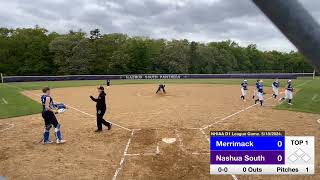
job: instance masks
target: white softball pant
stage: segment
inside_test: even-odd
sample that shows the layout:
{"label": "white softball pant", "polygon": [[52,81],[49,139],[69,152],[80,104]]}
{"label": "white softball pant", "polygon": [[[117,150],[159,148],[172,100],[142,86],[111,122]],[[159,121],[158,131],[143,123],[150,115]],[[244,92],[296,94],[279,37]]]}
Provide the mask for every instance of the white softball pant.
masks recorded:
{"label": "white softball pant", "polygon": [[264,100],[263,93],[259,92],[257,93],[259,94],[257,94],[260,101],[263,101]]}

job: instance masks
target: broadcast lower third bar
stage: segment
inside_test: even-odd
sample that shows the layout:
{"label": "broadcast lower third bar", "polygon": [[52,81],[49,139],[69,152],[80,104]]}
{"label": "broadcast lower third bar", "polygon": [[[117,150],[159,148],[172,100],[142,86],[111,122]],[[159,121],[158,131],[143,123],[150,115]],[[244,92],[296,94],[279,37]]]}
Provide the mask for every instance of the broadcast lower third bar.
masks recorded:
{"label": "broadcast lower third bar", "polygon": [[214,175],[223,174],[288,174],[292,175],[311,174],[315,173],[314,165],[315,163],[315,140],[314,136],[285,136],[285,132],[281,131],[212,131],[210,134],[210,174]]}

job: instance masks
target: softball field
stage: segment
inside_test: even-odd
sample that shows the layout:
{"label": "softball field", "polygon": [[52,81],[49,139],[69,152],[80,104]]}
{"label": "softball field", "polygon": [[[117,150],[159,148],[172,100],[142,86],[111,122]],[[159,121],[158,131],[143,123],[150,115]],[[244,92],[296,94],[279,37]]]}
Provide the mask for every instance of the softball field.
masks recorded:
{"label": "softball field", "polygon": [[[265,106],[261,107],[254,105],[250,94],[246,102],[240,101],[240,88],[236,85],[196,84],[173,84],[167,85],[167,95],[155,95],[157,86],[153,84],[142,84],[140,85],[113,85],[107,91],[107,113],[104,118],[113,122],[113,129],[109,131],[105,128],[102,133],[94,133],[96,124],[95,117],[95,104],[90,100],[89,95],[97,95],[96,86],[61,88],[53,89],[52,94],[56,102],[64,102],[69,109],[63,114],[56,115],[62,126],[62,134],[67,143],[62,145],[53,144],[47,145],[41,145],[40,141],[42,136],[43,128],[43,121],[40,114],[0,120],[0,175],[4,176],[9,179],[33,179],[37,180],[50,179],[134,179],[236,179],[242,180],[271,179],[320,180],[319,167],[320,156],[316,156],[316,174],[312,176],[218,176],[209,175],[209,130],[284,130],[288,136],[298,135],[303,136],[315,136],[316,142],[316,154],[320,154],[319,139],[320,135],[318,119],[320,114],[315,114],[276,110],[273,107],[280,103],[271,97],[271,89],[266,87]],[[23,93],[38,102],[41,91],[24,91]]]}

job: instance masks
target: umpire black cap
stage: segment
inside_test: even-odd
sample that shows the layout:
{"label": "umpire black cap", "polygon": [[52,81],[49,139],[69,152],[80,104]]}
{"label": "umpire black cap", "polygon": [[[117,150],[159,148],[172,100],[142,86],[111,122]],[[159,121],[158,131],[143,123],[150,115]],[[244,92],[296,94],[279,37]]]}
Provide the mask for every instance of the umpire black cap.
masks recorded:
{"label": "umpire black cap", "polygon": [[101,86],[96,89],[103,90],[104,90],[104,87],[102,86]]}

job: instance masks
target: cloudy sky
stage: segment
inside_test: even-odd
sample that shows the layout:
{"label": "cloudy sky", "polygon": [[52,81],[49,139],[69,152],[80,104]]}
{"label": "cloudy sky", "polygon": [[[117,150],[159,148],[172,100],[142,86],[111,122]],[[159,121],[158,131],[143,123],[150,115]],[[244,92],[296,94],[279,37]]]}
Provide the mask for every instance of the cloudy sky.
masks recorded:
{"label": "cloudy sky", "polygon": [[[295,50],[294,46],[281,34],[250,0],[0,0],[0,26],[13,28],[20,27],[32,27],[36,25],[61,33],[67,32],[71,29],[77,30],[80,29],[88,33],[91,29],[98,28],[104,33],[112,33],[116,32],[125,33],[132,36],[145,36],[153,38],[182,39],[205,42],[231,39],[236,41],[245,46],[251,43],[257,44],[259,49],[264,50],[270,50],[274,49],[282,51],[286,51]],[[319,22],[320,20],[320,0],[299,0]]]}

